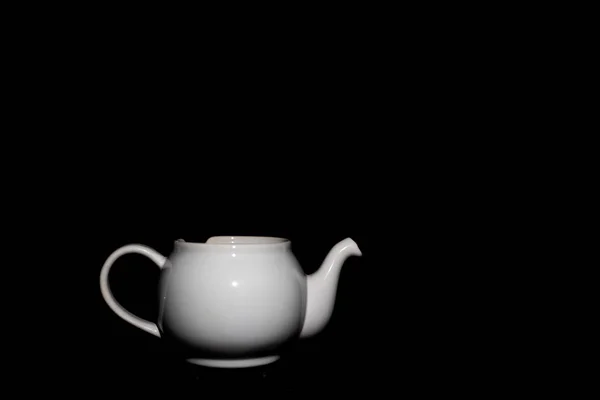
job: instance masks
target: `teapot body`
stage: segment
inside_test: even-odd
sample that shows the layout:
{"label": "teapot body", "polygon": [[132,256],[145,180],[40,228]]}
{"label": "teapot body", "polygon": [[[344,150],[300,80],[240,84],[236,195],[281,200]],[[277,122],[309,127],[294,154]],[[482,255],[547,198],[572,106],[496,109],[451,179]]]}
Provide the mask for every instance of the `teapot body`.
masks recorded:
{"label": "teapot body", "polygon": [[241,364],[259,365],[276,360],[278,351],[298,337],[302,329],[306,311],[307,291],[306,277],[292,251],[288,241],[252,245],[248,246],[227,238],[215,237],[203,244],[176,242],[172,253],[166,260],[160,275],[158,326],[161,338],[179,351],[189,362],[209,366],[250,366]]}

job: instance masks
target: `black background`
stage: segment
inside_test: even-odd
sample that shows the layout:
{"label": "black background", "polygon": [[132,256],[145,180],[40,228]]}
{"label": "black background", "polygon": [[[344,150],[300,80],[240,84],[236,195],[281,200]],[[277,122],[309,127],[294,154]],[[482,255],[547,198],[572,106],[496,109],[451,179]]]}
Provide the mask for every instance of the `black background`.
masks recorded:
{"label": "black background", "polygon": [[[293,51],[266,70],[241,55],[236,63],[218,57],[192,62],[199,54],[165,46],[160,59],[149,41],[144,48],[128,45],[72,53],[74,48],[99,49],[97,36],[62,54],[53,50],[35,53],[46,68],[30,74],[36,96],[20,93],[42,110],[24,117],[22,131],[37,123],[45,128],[31,148],[28,179],[16,178],[24,199],[13,236],[25,247],[16,265],[23,266],[23,254],[41,256],[34,270],[18,268],[30,276],[16,284],[16,327],[25,322],[35,327],[13,331],[28,343],[18,349],[26,354],[19,361],[25,377],[35,376],[41,386],[86,397],[93,393],[151,395],[166,393],[178,398],[200,395],[209,387],[223,393],[280,390],[308,393],[360,389],[418,393],[463,393],[490,376],[480,360],[492,361],[497,342],[480,342],[490,329],[482,321],[490,312],[481,301],[492,280],[482,277],[495,265],[499,253],[481,253],[489,239],[486,234],[500,210],[486,204],[498,194],[485,188],[492,175],[482,168],[494,146],[455,132],[494,130],[499,120],[492,118],[480,123],[487,110],[476,107],[480,85],[463,101],[452,70],[448,65],[440,76],[438,60],[417,57],[403,44],[404,64],[400,70],[389,62],[394,52],[366,46],[368,56],[356,64],[353,45],[334,53],[316,49],[302,66],[295,63],[300,57]],[[104,260],[117,248],[128,243],[143,243],[168,256],[174,240],[203,241],[214,235],[265,235],[287,237],[306,274],[314,272],[334,244],[349,236],[357,242],[364,256],[348,258],[342,270],[333,318],[321,335],[298,344],[276,364],[245,370],[219,370],[185,365],[162,347],[160,340],[124,322],[109,309],[100,296],[99,275]],[[149,320],[156,317],[157,266],[141,256],[129,255],[115,263],[110,279],[116,298],[130,311]]]}
{"label": "black background", "polygon": [[[213,388],[228,391],[268,390],[310,393],[320,387],[334,391],[358,389],[456,393],[471,389],[476,375],[479,382],[489,374],[477,360],[490,359],[496,345],[475,346],[486,333],[480,293],[487,291],[489,280],[482,278],[481,261],[490,266],[495,256],[480,258],[481,244],[487,240],[479,226],[487,221],[489,210],[478,211],[476,202],[487,194],[472,191],[473,180],[460,173],[461,161],[444,153],[449,141],[418,134],[411,119],[401,136],[381,135],[376,125],[367,125],[376,111],[366,109],[357,112],[356,123],[340,122],[334,130],[319,128],[309,134],[281,116],[272,120],[263,113],[259,119],[271,122],[262,132],[256,119],[224,129],[218,125],[219,113],[206,128],[202,119],[177,119],[177,110],[136,107],[127,115],[84,110],[78,120],[99,121],[96,127],[72,141],[66,140],[55,169],[39,170],[43,177],[36,207],[38,234],[48,238],[46,254],[55,254],[57,266],[44,268],[48,259],[41,260],[34,280],[44,301],[31,303],[36,314],[35,325],[49,327],[41,340],[34,329],[27,331],[31,356],[57,361],[48,367],[23,366],[27,374],[35,373],[54,389],[85,395],[96,390],[108,395],[169,393],[178,398]],[[168,256],[174,240],[203,241],[214,235],[263,235],[287,237],[306,274],[315,272],[331,247],[348,236],[356,241],[364,256],[348,258],[342,270],[334,315],[325,330],[313,339],[298,342],[280,361],[268,366],[242,370],[225,370],[187,366],[161,346],[160,340],[126,323],[110,310],[100,295],[99,272],[109,254],[123,244],[143,243]],[[143,256],[127,255],[116,261],[109,278],[117,299],[129,310],[148,320],[156,319],[158,268]],[[304,118],[306,126],[318,126],[324,118],[335,127],[332,117]]]}
{"label": "black background", "polygon": [[[318,111],[267,102],[273,108],[207,108],[183,96],[173,103],[158,95],[159,104],[119,97],[125,90],[114,85],[93,89],[102,94],[95,101],[46,115],[47,125],[63,126],[72,136],[51,136],[36,144],[42,150],[46,139],[53,148],[35,171],[35,179],[19,181],[37,194],[20,205],[17,241],[25,248],[21,254],[40,256],[35,269],[17,268],[28,276],[15,285],[17,322],[35,327],[13,331],[28,344],[20,349],[28,355],[19,357],[25,376],[34,375],[48,387],[84,396],[99,390],[107,395],[171,393],[176,399],[212,388],[231,391],[266,390],[312,393],[316,386],[332,389],[399,390],[406,393],[460,393],[495,375],[483,366],[493,362],[500,342],[483,340],[495,329],[482,322],[494,314],[483,301],[494,280],[487,274],[503,275],[496,267],[500,252],[487,252],[488,232],[500,210],[486,202],[497,194],[486,190],[487,171],[478,169],[481,162],[456,151],[469,143],[463,139],[430,135],[422,122],[431,120],[430,108],[414,104],[395,115],[374,104],[344,102]],[[203,241],[214,235],[263,235],[287,237],[306,274],[316,270],[332,246],[349,236],[357,242],[364,256],[348,258],[342,270],[332,322],[319,336],[296,344],[289,354],[270,366],[236,371],[186,366],[162,347],[160,340],[119,319],[103,301],[99,285],[100,268],[112,251],[127,243],[143,243],[168,256],[174,240]],[[143,256],[127,255],[116,263],[109,278],[117,300],[134,313],[149,320],[156,318],[158,268]],[[30,364],[32,358],[46,361],[37,367]],[[477,154],[484,159],[488,153],[484,147]],[[434,118],[448,121],[440,110]]]}

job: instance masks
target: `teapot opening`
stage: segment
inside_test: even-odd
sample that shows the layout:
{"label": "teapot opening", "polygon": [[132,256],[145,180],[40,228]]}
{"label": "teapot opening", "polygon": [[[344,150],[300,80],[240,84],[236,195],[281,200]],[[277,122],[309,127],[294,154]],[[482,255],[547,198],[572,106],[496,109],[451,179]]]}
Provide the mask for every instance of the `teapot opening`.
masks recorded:
{"label": "teapot opening", "polygon": [[265,244],[272,244],[288,242],[289,240],[284,238],[261,236],[215,236],[210,238],[205,242],[208,244],[231,244],[242,245]]}
{"label": "teapot opening", "polygon": [[262,236],[214,236],[209,238],[206,242],[187,242],[183,239],[179,239],[175,241],[175,244],[179,246],[189,247],[190,246],[194,247],[198,246],[201,247],[206,246],[210,247],[217,246],[229,247],[233,246],[234,248],[239,245],[248,248],[254,247],[258,248],[275,246],[276,247],[288,247],[290,243],[290,240],[285,238]]}

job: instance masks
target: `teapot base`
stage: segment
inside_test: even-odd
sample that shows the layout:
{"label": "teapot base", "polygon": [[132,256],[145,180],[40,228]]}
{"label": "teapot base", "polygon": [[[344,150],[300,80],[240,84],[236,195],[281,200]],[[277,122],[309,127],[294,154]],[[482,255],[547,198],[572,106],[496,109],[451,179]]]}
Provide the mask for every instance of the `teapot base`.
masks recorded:
{"label": "teapot base", "polygon": [[209,367],[222,368],[243,368],[259,366],[269,364],[275,362],[281,357],[276,355],[274,356],[270,356],[257,358],[237,359],[210,359],[192,358],[185,360],[188,362],[196,365]]}

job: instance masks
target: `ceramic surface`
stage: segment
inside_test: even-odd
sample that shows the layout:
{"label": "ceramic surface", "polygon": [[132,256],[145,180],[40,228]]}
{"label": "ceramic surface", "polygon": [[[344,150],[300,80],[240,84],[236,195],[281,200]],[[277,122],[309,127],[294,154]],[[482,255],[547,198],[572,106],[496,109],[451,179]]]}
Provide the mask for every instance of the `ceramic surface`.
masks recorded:
{"label": "ceramic surface", "polygon": [[[100,273],[100,289],[106,303],[119,317],[135,326],[164,340],[191,363],[211,367],[240,368],[266,364],[276,361],[282,348],[296,339],[315,335],[325,327],[332,315],[340,270],[346,258],[352,255],[361,256],[361,251],[350,237],[336,244],[326,257],[320,269],[309,276],[305,275],[291,249],[291,242],[285,238],[240,236],[218,236],[210,238],[206,243],[193,243],[180,240],[175,242],[173,251],[168,258],[149,247],[139,244],[129,244],[114,251],[106,260]],[[119,257],[129,253],[137,253],[147,256],[161,268],[159,289],[159,314],[156,323],[139,318],[122,307],[112,295],[108,282],[108,275],[113,264]]]}

